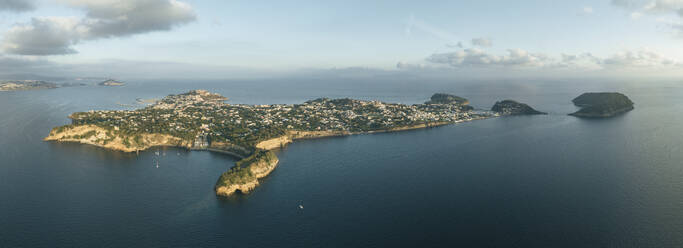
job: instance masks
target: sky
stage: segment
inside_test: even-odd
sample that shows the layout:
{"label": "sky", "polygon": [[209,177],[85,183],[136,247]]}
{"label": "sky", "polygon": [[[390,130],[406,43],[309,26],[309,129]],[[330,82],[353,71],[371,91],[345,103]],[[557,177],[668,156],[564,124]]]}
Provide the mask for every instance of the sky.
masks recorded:
{"label": "sky", "polygon": [[563,77],[581,75],[608,76],[683,76],[683,0],[636,0],[552,1],[543,0],[495,1],[490,0],[456,1],[252,1],[142,0],[0,0],[0,76],[7,78],[32,76],[93,77],[195,77],[216,78],[272,76],[330,71],[340,73],[354,71],[479,78],[492,76]]}

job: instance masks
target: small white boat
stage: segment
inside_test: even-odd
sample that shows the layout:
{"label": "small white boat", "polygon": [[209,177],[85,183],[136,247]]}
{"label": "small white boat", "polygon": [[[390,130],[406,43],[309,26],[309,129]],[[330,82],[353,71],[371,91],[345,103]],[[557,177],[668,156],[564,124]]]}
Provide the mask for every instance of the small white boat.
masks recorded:
{"label": "small white boat", "polygon": [[303,205],[299,205],[300,210],[301,209],[304,209]]}

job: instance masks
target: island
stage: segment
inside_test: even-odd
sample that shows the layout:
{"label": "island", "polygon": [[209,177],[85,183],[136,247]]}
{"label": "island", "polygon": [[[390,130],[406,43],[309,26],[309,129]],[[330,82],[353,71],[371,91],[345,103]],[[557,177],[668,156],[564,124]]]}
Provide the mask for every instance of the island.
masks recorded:
{"label": "island", "polygon": [[623,94],[614,92],[601,92],[597,93],[584,93],[571,101],[577,106],[582,108],[574,113],[568,114],[577,117],[592,118],[603,118],[615,116],[632,110],[634,109],[634,104],[628,97]]}
{"label": "island", "polygon": [[497,113],[501,115],[544,115],[548,113],[538,111],[529,106],[529,105],[512,100],[502,100],[504,101],[499,101],[495,103],[491,110],[492,111]]}
{"label": "island", "polygon": [[97,84],[100,86],[121,86],[125,85],[125,83],[111,79],[110,79],[103,81]]}
{"label": "island", "polygon": [[51,89],[60,87],[55,83],[37,80],[15,80],[11,81],[0,82],[0,91],[15,91],[28,90]]}
{"label": "island", "polygon": [[410,105],[363,100],[318,98],[299,104],[283,104],[261,105],[228,104],[223,96],[203,90],[194,90],[186,93],[168,96],[147,107],[136,110],[109,110],[78,112],[70,114],[71,124],[52,128],[45,141],[76,142],[127,152],[138,152],[157,146],[169,146],[225,153],[241,159],[233,167],[221,175],[215,185],[216,195],[228,196],[237,192],[248,193],[259,184],[259,180],[275,169],[279,161],[273,150],[283,147],[297,139],[303,139],[369,133],[411,130],[494,117],[498,115],[487,111],[473,111],[465,100]]}

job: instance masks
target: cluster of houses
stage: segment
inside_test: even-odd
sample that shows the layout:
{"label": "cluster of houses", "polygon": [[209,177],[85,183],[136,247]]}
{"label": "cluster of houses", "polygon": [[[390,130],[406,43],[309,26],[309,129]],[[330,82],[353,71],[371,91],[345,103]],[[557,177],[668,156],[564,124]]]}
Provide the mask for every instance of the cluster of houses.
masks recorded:
{"label": "cluster of houses", "polygon": [[146,108],[132,111],[95,111],[76,113],[70,116],[75,124],[93,124],[121,129],[134,133],[141,132],[166,133],[180,137],[193,137],[195,146],[200,148],[209,146],[211,137],[222,137],[227,140],[240,139],[256,136],[262,137],[264,133],[274,130],[328,130],[367,131],[392,128],[432,122],[459,122],[481,117],[488,114],[475,112],[458,104],[420,104],[410,105],[347,99],[334,99],[320,98],[300,104],[288,105],[279,104],[271,105],[255,105],[227,104],[224,97],[207,91],[197,90],[182,94],[169,96]]}

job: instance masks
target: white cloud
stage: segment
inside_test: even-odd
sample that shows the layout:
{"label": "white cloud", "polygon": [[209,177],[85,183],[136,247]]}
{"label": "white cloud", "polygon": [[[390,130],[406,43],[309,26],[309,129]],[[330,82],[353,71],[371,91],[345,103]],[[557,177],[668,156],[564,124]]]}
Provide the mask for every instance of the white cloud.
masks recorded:
{"label": "white cloud", "polygon": [[613,5],[629,9],[636,9],[641,11],[645,13],[654,14],[668,13],[677,11],[683,7],[683,0],[612,0]]}
{"label": "white cloud", "polygon": [[83,9],[86,13],[86,17],[82,18],[70,17],[47,17],[33,18],[31,22],[17,24],[5,33],[2,47],[7,53],[25,55],[53,55],[76,53],[72,46],[86,40],[128,36],[156,31],[164,31],[169,30],[178,25],[184,24],[196,20],[196,15],[190,5],[174,0],[100,0],[96,1],[76,0],[61,0],[69,6]]}
{"label": "white cloud", "polygon": [[602,61],[599,57],[594,56],[590,53],[584,53],[579,55],[561,54],[561,60],[553,65],[556,67],[585,70],[597,70],[602,69]]}
{"label": "white cloud", "polygon": [[607,66],[632,67],[662,67],[678,65],[676,61],[670,58],[668,58],[658,53],[648,49],[642,49],[637,51],[623,51],[613,55],[609,58],[605,59],[603,63]]}
{"label": "white cloud", "polygon": [[485,47],[490,47],[492,46],[492,42],[490,39],[484,38],[475,38],[471,40],[471,44],[474,46]]}
{"label": "white cloud", "polygon": [[587,6],[583,8],[582,11],[585,14],[591,14],[595,11],[594,10],[592,7],[588,6]]}
{"label": "white cloud", "polygon": [[590,53],[585,53],[576,55],[566,54],[561,54],[559,58],[555,58],[539,53],[531,53],[521,49],[509,49],[505,55],[497,55],[488,53],[480,49],[474,48],[448,53],[439,53],[433,54],[425,60],[431,63],[438,65],[446,65],[457,68],[464,67],[492,67],[533,68],[563,68],[583,71],[588,70],[592,71],[599,70],[616,70],[636,68],[649,68],[653,69],[672,68],[676,66],[682,66],[677,61],[651,50],[645,48],[632,51],[626,50],[615,54],[606,58],[602,58],[595,56]]}
{"label": "white cloud", "polygon": [[612,0],[612,5],[620,7],[633,11],[631,13],[631,17],[639,17],[645,14],[655,15],[676,14],[680,14],[683,8],[683,0]]}
{"label": "white cloud", "polygon": [[480,49],[472,48],[454,52],[434,54],[427,58],[427,61],[432,63],[449,65],[455,67],[480,66],[542,66],[549,61],[548,57],[543,54],[531,53],[521,49],[509,49],[506,55],[496,55],[490,54]]}

